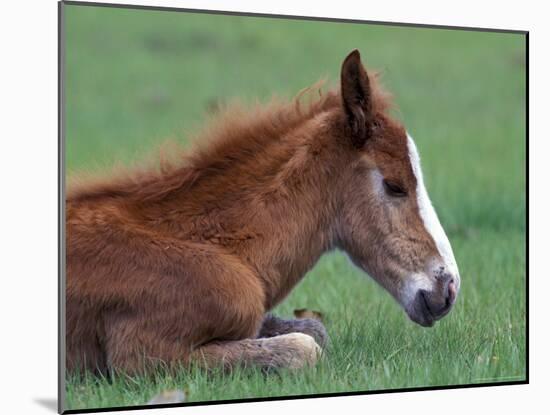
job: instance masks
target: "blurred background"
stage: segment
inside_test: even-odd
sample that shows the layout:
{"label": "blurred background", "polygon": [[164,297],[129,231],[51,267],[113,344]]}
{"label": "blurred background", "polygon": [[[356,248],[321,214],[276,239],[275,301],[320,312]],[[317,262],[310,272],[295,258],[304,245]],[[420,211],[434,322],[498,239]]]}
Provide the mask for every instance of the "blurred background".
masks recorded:
{"label": "blurred background", "polygon": [[[219,382],[200,377],[164,380],[163,386],[187,385],[190,401],[233,398],[520,380],[525,379],[525,203],[526,191],[525,36],[514,34],[406,27],[109,8],[65,5],[66,39],[66,163],[68,176],[79,171],[106,171],[114,164],[141,160],[169,138],[186,144],[191,134],[197,131],[217,105],[237,97],[245,101],[266,100],[274,95],[290,97],[323,77],[328,79],[327,87],[337,86],[341,61],[352,49],[358,48],[367,67],[382,71],[384,85],[395,95],[398,116],[416,141],[422,159],[426,186],[454,248],[462,277],[462,293],[454,311],[430,331],[413,325],[387,294],[355,268],[339,253],[328,254],[275,312],[290,317],[295,309],[306,308],[321,311],[334,342],[327,360],[312,372],[291,375],[279,381],[236,374]],[[160,384],[144,381],[137,386],[69,381],[67,398],[71,408],[141,404]]]}

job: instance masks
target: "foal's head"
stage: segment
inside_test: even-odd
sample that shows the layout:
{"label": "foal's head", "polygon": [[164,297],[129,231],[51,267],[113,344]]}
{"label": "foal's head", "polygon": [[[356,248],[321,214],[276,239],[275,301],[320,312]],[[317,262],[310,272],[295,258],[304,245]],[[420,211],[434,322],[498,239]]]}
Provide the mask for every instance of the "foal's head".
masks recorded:
{"label": "foal's head", "polygon": [[342,108],[340,127],[336,133],[349,143],[352,156],[340,172],[343,179],[339,188],[340,212],[337,227],[338,242],[356,264],[367,272],[393,295],[402,305],[411,319],[424,326],[431,326],[450,311],[459,291],[460,277],[450,244],[432,206],[423,182],[418,152],[414,142],[400,123],[390,118],[384,108],[377,104],[373,84],[362,65],[359,53],[355,50],[343,62],[341,74],[341,88]]}

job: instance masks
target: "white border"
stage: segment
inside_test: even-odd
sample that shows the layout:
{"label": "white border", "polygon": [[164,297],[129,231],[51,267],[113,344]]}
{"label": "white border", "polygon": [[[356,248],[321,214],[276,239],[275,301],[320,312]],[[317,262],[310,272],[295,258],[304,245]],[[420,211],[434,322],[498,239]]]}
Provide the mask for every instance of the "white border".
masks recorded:
{"label": "white border", "polygon": [[[1,180],[2,258],[2,336],[1,344],[3,392],[0,404],[3,413],[54,413],[40,402],[55,400],[57,389],[57,87],[57,8],[55,0],[22,0],[2,3],[1,24],[1,127],[0,176]],[[278,413],[337,413],[341,411],[388,413],[394,412],[448,414],[478,413],[488,410],[492,413],[515,414],[529,408],[546,407],[550,373],[548,365],[549,335],[546,303],[550,287],[545,265],[546,243],[549,222],[546,211],[549,138],[543,124],[548,117],[547,100],[549,74],[547,14],[543,2],[463,1],[457,2],[389,0],[377,2],[344,0],[323,2],[318,1],[272,0],[260,2],[239,0],[225,1],[127,1],[134,4],[373,20],[530,30],[531,78],[531,192],[530,222],[537,225],[531,229],[531,322],[531,358],[530,385],[381,395],[209,406],[163,410],[164,413],[216,414],[222,411],[227,414]]]}

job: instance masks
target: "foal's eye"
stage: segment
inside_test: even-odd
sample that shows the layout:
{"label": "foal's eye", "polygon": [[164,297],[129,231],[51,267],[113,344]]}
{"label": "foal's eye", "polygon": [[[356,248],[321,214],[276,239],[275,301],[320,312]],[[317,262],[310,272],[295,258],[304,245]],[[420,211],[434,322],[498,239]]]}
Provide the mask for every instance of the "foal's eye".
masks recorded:
{"label": "foal's eye", "polygon": [[392,182],[385,180],[383,182],[385,190],[389,195],[397,197],[403,197],[407,195],[406,191],[399,185],[393,182]]}

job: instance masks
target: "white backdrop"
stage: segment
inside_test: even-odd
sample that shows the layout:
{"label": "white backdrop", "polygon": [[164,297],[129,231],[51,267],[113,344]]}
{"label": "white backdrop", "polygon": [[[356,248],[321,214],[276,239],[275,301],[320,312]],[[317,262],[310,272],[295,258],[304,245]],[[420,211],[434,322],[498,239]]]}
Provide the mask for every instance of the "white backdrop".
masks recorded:
{"label": "white backdrop", "polygon": [[[0,135],[1,225],[1,336],[1,412],[6,413],[53,413],[56,403],[57,379],[57,5],[55,0],[3,1],[0,17],[1,131]],[[427,392],[239,404],[158,410],[164,413],[213,414],[223,411],[227,414],[278,413],[333,413],[346,410],[386,414],[401,411],[426,414],[492,413],[509,414],[548,405],[544,399],[549,387],[549,333],[547,309],[550,277],[545,268],[545,233],[550,232],[544,204],[548,199],[547,183],[549,146],[544,124],[549,115],[546,96],[548,92],[548,23],[543,2],[527,1],[518,2],[463,0],[459,2],[390,0],[380,2],[341,0],[337,1],[253,0],[218,0],[141,1],[127,0],[136,4],[358,19],[530,30],[530,154],[530,221],[531,225],[530,298],[530,385]]]}

